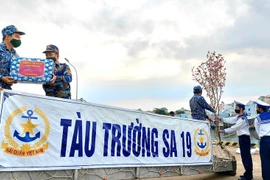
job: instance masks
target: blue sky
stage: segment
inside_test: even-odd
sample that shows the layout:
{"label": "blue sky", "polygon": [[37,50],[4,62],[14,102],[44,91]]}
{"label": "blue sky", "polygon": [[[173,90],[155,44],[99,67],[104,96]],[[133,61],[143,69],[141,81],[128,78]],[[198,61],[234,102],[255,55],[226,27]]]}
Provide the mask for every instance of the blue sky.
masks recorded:
{"label": "blue sky", "polygon": [[[268,18],[270,14],[270,2],[266,0],[237,0],[233,1],[221,0],[217,1],[211,0],[198,1],[194,0],[185,1],[173,0],[84,0],[77,1],[67,0],[54,0],[40,1],[26,0],[22,1],[16,0],[0,0],[0,7],[1,17],[0,28],[13,24],[26,33],[22,38],[22,45],[16,50],[21,57],[31,57],[44,58],[42,52],[48,44],[56,44],[60,50],[60,61],[64,62],[65,56],[76,67],[79,74],[79,87],[78,96],[90,102],[134,109],[151,110],[155,108],[166,107],[170,110],[176,110],[182,108],[189,108],[188,102],[193,94],[192,89],[197,83],[192,80],[191,68],[206,60],[206,55],[209,50],[219,52],[225,57],[227,70],[227,79],[222,100],[226,103],[230,103],[234,100],[246,103],[250,100],[255,100],[260,96],[269,94],[270,83],[268,83],[270,48],[270,26]],[[23,84],[15,84],[13,90],[40,94],[44,94],[41,85]],[[76,90],[75,70],[72,85],[72,98],[75,98]]]}

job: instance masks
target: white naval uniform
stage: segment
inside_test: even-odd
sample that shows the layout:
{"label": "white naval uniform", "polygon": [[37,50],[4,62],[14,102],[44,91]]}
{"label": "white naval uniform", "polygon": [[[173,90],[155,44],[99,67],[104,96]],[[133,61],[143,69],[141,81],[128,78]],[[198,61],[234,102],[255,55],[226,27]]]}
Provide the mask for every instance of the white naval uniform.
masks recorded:
{"label": "white naval uniform", "polygon": [[234,125],[229,128],[224,129],[225,134],[226,133],[230,133],[235,132],[237,133],[237,136],[246,135],[250,135],[249,129],[249,125],[248,121],[246,117],[242,115],[239,116],[226,118],[221,118],[221,122],[222,121],[229,124],[236,124]]}
{"label": "white naval uniform", "polygon": [[221,119],[224,120],[222,121],[231,124],[236,124],[229,128],[225,129],[224,128],[224,132],[229,133],[234,132],[236,131],[238,138],[241,156],[243,167],[244,165],[245,170],[244,175],[243,173],[244,179],[248,180],[253,179],[253,166],[252,159],[250,151],[250,145],[251,145],[249,129],[249,124],[247,119],[246,114],[245,114],[234,117]]}
{"label": "white naval uniform", "polygon": [[255,119],[254,124],[255,128],[260,138],[260,154],[262,174],[263,180],[270,180],[270,112],[263,112]]}
{"label": "white naval uniform", "polygon": [[268,119],[262,118],[264,119],[263,121],[260,117],[262,114],[263,117],[264,113],[268,113],[269,112],[264,112],[262,113],[261,114],[261,115],[257,116],[255,120],[254,121],[254,125],[257,133],[259,137],[268,136],[270,136],[270,119]]}

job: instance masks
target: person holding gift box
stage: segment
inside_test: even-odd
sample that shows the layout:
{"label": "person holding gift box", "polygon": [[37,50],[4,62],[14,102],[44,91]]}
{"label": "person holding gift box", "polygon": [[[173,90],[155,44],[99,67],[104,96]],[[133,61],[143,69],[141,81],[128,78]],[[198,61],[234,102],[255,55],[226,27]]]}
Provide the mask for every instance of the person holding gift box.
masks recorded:
{"label": "person holding gift box", "polygon": [[59,50],[57,46],[50,44],[52,45],[47,45],[46,50],[42,53],[45,53],[47,59],[51,59],[54,61],[55,65],[54,73],[52,78],[50,82],[45,84],[43,84],[43,88],[46,94],[46,96],[50,96],[68,99],[71,99],[70,84],[72,80],[72,76],[70,68],[66,63],[60,63],[59,60]]}
{"label": "person holding gift box", "polygon": [[225,123],[234,124],[234,125],[229,128],[227,128],[223,130],[219,130],[218,133],[231,133],[236,132],[238,137],[240,150],[241,157],[243,165],[245,169],[245,173],[241,176],[240,175],[239,180],[249,180],[253,179],[253,166],[252,159],[250,151],[251,144],[249,128],[249,123],[247,118],[247,114],[244,112],[245,108],[245,105],[239,102],[235,101],[235,113],[239,115],[236,116],[227,118],[221,118],[217,116],[216,115],[215,120],[219,120],[225,122]]}
{"label": "person holding gift box", "polygon": [[11,89],[11,87],[16,81],[11,78],[10,75],[10,65],[11,59],[19,57],[14,48],[16,48],[20,46],[21,44],[21,35],[25,35],[25,33],[21,31],[20,31],[13,25],[9,25],[2,30],[3,41],[4,42],[0,43],[0,65],[1,63],[0,70],[0,87],[4,89]]}

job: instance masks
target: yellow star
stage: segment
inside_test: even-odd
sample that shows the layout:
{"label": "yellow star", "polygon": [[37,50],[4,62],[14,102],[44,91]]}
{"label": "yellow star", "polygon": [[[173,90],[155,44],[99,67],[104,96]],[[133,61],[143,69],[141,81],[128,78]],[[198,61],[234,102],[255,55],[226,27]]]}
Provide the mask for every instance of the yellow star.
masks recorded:
{"label": "yellow star", "polygon": [[201,135],[199,139],[202,144],[204,141],[204,139]]}
{"label": "yellow star", "polygon": [[37,124],[32,124],[31,120],[29,118],[26,124],[21,124],[21,125],[24,129],[23,134],[27,132],[29,132],[32,136],[34,134],[33,131],[33,129],[37,126],[39,125]]}

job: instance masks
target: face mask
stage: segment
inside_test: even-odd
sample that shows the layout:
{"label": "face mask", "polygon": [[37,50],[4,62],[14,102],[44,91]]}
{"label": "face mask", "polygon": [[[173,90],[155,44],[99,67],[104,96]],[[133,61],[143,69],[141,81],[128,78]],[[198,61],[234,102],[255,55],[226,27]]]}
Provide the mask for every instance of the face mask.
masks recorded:
{"label": "face mask", "polygon": [[46,59],[51,59],[55,62],[56,62],[56,58],[55,57],[51,57]]}
{"label": "face mask", "polygon": [[19,47],[21,44],[21,40],[13,39],[9,42],[13,45],[14,49],[15,48]]}
{"label": "face mask", "polygon": [[240,110],[239,109],[235,109],[235,113],[239,114],[240,112]]}
{"label": "face mask", "polygon": [[257,114],[260,114],[260,111],[258,109],[256,110]]}

